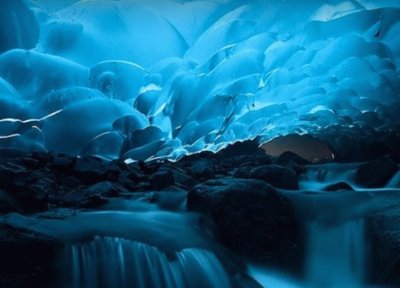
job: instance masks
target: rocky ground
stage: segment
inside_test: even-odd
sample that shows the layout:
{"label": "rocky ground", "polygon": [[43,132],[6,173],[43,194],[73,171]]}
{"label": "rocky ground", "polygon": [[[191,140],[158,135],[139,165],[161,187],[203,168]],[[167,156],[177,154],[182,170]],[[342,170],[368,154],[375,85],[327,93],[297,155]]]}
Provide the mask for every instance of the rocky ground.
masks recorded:
{"label": "rocky ground", "polygon": [[[139,195],[143,200],[156,203],[163,191],[187,192],[187,209],[199,212],[212,221],[221,243],[237,254],[251,260],[281,267],[293,274],[301,275],[305,250],[304,238],[290,202],[280,191],[299,191],[299,177],[306,169],[308,162],[295,154],[288,152],[277,158],[270,157],[252,141],[234,144],[216,154],[208,152],[188,156],[176,162],[167,161],[126,163],[121,160],[107,162],[95,157],[78,158],[48,153],[32,153],[28,154],[10,153],[2,158],[0,164],[0,215],[9,213],[30,214],[48,212],[55,217],[62,211],[72,212],[87,209],[99,209],[113,198],[129,198]],[[58,244],[44,236],[10,226],[0,221],[0,254],[2,258],[0,266],[0,287],[27,287],[37,281],[43,288],[53,270],[57,270],[53,257]],[[381,210],[370,215],[370,231],[377,253],[372,257],[381,263],[391,263],[370,278],[377,281],[400,284],[400,225],[396,224],[400,217],[397,208],[387,218]],[[382,187],[398,170],[398,164],[386,157],[360,165],[357,172],[357,183],[366,187]],[[352,186],[344,181],[325,187],[326,191],[352,190]],[[380,231],[379,225],[386,222],[387,231]]]}

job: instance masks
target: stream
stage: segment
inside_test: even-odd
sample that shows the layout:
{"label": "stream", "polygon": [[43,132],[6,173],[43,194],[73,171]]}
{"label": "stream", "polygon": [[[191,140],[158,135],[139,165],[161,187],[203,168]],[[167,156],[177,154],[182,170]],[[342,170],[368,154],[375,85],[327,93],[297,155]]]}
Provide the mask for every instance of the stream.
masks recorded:
{"label": "stream", "polygon": [[60,278],[65,287],[77,288],[116,287],[154,287],[177,288],[192,287],[196,288],[209,287],[256,287],[255,282],[248,282],[249,276],[256,280],[261,287],[276,288],[336,288],[347,287],[351,288],[372,287],[367,280],[366,273],[369,263],[370,244],[365,231],[365,216],[367,212],[388,207],[400,202],[397,173],[386,188],[379,189],[360,189],[354,184],[356,191],[345,191],[327,192],[321,191],[322,187],[340,180],[353,184],[354,166],[349,165],[338,167],[332,164],[313,167],[300,179],[301,191],[282,191],[290,200],[296,212],[306,241],[306,255],[304,261],[304,276],[296,279],[272,267],[264,267],[243,259],[239,260],[218,243],[210,227],[199,214],[186,211],[185,204],[185,193],[173,192],[174,197],[169,197],[166,191],[157,203],[150,203],[142,197],[127,199],[114,199],[100,211],[63,212],[63,217],[57,217],[47,214],[30,217],[17,214],[10,214],[2,218],[1,222],[58,239],[66,244],[60,258],[65,268]]}

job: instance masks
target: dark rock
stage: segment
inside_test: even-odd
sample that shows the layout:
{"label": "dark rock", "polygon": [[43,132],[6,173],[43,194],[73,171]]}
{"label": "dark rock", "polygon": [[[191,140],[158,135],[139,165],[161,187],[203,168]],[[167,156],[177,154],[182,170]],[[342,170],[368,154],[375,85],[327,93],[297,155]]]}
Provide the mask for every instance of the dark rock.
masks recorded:
{"label": "dark rock", "polygon": [[311,163],[307,160],[301,157],[295,153],[288,151],[286,151],[277,158],[275,162],[276,164],[284,166],[289,166],[293,164],[299,165],[302,166],[310,164]]}
{"label": "dark rock", "polygon": [[110,197],[115,197],[124,192],[124,189],[123,189],[116,184],[114,184],[108,181],[103,181],[105,182],[100,182],[93,185],[87,188],[84,193],[91,196],[94,195],[98,195]]}
{"label": "dark rock", "polygon": [[196,185],[199,184],[199,181],[193,177],[187,174],[185,170],[176,167],[172,167],[170,168],[173,175],[175,181],[175,185],[184,189],[187,189],[192,188]]}
{"label": "dark rock", "polygon": [[32,158],[38,160],[42,167],[43,166],[47,165],[52,162],[54,158],[53,154],[46,152],[47,153],[39,152],[32,152],[31,155]]}
{"label": "dark rock", "polygon": [[248,173],[245,171],[252,167],[256,167],[262,165],[270,165],[271,161],[270,157],[265,154],[263,155],[242,155],[237,157],[226,159],[221,159],[217,166],[219,169],[217,170],[223,170],[225,175],[232,175],[235,173]]}
{"label": "dark rock", "polygon": [[36,169],[40,168],[43,164],[38,160],[30,157],[25,157],[20,159],[21,164],[27,168],[28,169]]}
{"label": "dark rock", "polygon": [[399,169],[398,165],[391,160],[385,157],[363,164],[358,168],[356,178],[357,182],[361,185],[372,188],[384,187],[389,180],[394,176]]}
{"label": "dark rock", "polygon": [[74,165],[76,161],[76,158],[66,157],[68,156],[62,155],[58,155],[56,156],[55,156],[52,162],[52,168],[57,171],[67,172],[72,170]]}
{"label": "dark rock", "polygon": [[80,186],[82,183],[78,178],[71,176],[65,176],[63,175],[58,178],[58,184],[63,187],[67,190],[72,190]]}
{"label": "dark rock", "polygon": [[0,169],[0,188],[6,191],[16,199],[25,212],[34,212],[47,209],[49,202],[55,194],[56,183],[54,175],[49,170],[37,171],[39,170],[29,171],[24,168],[20,168],[12,163],[8,163],[6,167],[2,166]]}
{"label": "dark rock", "polygon": [[246,167],[241,167],[234,171],[233,177],[238,178],[252,178],[252,170],[253,170],[252,166],[244,166]]}
{"label": "dark rock", "polygon": [[367,216],[366,221],[367,239],[369,239],[370,253],[369,270],[367,275],[370,283],[378,284],[383,287],[400,287],[400,208],[392,206],[394,207],[388,209],[387,207],[382,211],[371,213]]}
{"label": "dark rock", "polygon": [[79,206],[83,208],[92,209],[100,208],[102,206],[108,203],[108,199],[105,198],[100,195],[91,195],[91,196],[84,200]]}
{"label": "dark rock", "polygon": [[77,159],[73,169],[75,176],[79,178],[83,182],[90,184],[106,180],[107,168],[107,163],[101,159],[96,157],[83,157]]}
{"label": "dark rock", "polygon": [[68,194],[62,199],[62,204],[75,207],[83,207],[88,208],[88,206],[97,207],[97,205],[101,205],[108,201],[104,197],[115,197],[127,191],[119,186],[108,181],[104,181],[92,185],[86,188],[82,187],[77,188]]}
{"label": "dark rock", "polygon": [[0,158],[1,160],[13,158],[17,158],[22,157],[26,155],[26,151],[21,150],[12,148],[5,148],[1,147],[0,150]]}
{"label": "dark rock", "polygon": [[203,179],[209,179],[215,177],[215,165],[216,161],[215,156],[216,156],[213,152],[207,151],[202,152],[186,156],[176,163],[176,167],[177,166],[187,171],[192,176],[196,178]]}
{"label": "dark rock", "polygon": [[292,271],[300,271],[302,263],[303,245],[296,219],[289,201],[278,193],[274,188],[265,182],[259,180],[247,179],[223,178],[216,180],[210,180],[197,186],[188,194],[187,203],[188,209],[208,213],[215,224],[218,236],[223,244],[240,254],[256,261],[262,261],[276,267],[284,267]]}
{"label": "dark rock", "polygon": [[125,172],[121,173],[118,179],[118,183],[125,189],[130,192],[137,191],[138,189],[138,183],[140,183],[140,179],[137,178],[131,179],[132,174],[129,174],[128,172]]}
{"label": "dark rock", "polygon": [[110,181],[116,182],[124,171],[128,171],[128,165],[123,161],[118,159],[112,161],[107,165],[106,178]]}
{"label": "dark rock", "polygon": [[173,173],[169,170],[160,170],[154,174],[149,177],[149,182],[150,184],[154,189],[161,190],[168,187],[172,186],[175,182]]}
{"label": "dark rock", "polygon": [[354,191],[353,187],[349,184],[346,182],[338,182],[327,186],[322,189],[325,191]]}
{"label": "dark rock", "polygon": [[139,161],[138,164],[138,165],[143,172],[147,174],[152,174],[156,172],[159,168],[159,165],[156,163],[148,163],[143,161]]}
{"label": "dark rock", "polygon": [[257,140],[246,140],[248,141],[239,142],[239,141],[227,146],[227,147],[218,152],[217,157],[223,159],[233,158],[236,157],[246,155],[244,156],[252,155],[256,155],[261,156],[267,158],[269,158],[266,154],[265,152],[260,146]]}
{"label": "dark rock", "polygon": [[191,163],[190,171],[193,176],[203,179],[209,179],[214,177],[215,173],[215,165],[214,160],[209,158],[204,158],[206,159],[200,159]]}
{"label": "dark rock", "polygon": [[4,165],[0,165],[0,189],[3,189],[10,192],[15,187],[14,182],[17,180],[23,180],[29,174],[24,168],[20,167],[10,167],[10,166],[6,164]]}
{"label": "dark rock", "polygon": [[0,287],[41,287],[45,288],[56,287],[57,276],[59,274],[62,263],[58,262],[57,253],[63,247],[51,239],[31,232],[14,228],[7,225],[0,225],[0,253],[1,257],[0,266]]}
{"label": "dark rock", "polygon": [[293,170],[289,168],[276,165],[265,165],[256,168],[251,171],[250,177],[256,179],[263,180],[274,186],[278,188],[295,190],[299,189],[298,182],[298,177],[297,173]]}
{"label": "dark rock", "polygon": [[400,131],[399,127],[394,127],[393,129],[385,131],[379,131],[365,126],[355,125],[345,126],[337,125],[333,125],[327,128],[319,130],[317,135],[315,135],[318,139],[327,142],[335,155],[335,161],[342,162],[352,162],[371,161],[384,156],[390,154],[392,159],[399,159],[400,151]]}
{"label": "dark rock", "polygon": [[18,202],[12,195],[4,191],[0,190],[0,214],[7,214],[5,213],[15,212],[20,210]]}

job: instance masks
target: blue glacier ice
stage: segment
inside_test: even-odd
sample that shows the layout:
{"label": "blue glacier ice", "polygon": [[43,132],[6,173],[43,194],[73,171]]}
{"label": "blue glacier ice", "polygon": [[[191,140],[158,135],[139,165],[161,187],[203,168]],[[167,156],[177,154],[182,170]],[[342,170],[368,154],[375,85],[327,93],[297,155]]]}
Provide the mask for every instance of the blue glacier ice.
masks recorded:
{"label": "blue glacier ice", "polygon": [[395,129],[400,121],[400,2],[396,0],[328,0],[297,1],[293,0],[262,1],[212,0],[194,1],[162,0],[90,0],[86,1],[68,0],[7,0],[1,2],[0,54],[0,147],[34,151],[50,151],[76,155],[95,155],[108,159],[120,157],[145,160],[159,158],[176,159],[184,155],[204,150],[216,151],[233,141],[258,138],[263,142],[292,133],[318,135],[319,131],[332,126],[380,131]]}

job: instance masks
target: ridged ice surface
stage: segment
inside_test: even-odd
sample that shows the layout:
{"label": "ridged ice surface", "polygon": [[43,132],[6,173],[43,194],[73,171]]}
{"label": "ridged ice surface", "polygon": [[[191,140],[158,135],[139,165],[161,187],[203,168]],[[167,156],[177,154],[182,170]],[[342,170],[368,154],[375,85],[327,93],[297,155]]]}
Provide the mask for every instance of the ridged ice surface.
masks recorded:
{"label": "ridged ice surface", "polygon": [[19,0],[0,3],[1,26],[0,85],[0,147],[28,150],[48,150],[73,154],[146,159],[157,157],[176,158],[185,154],[202,150],[216,150],[231,142],[260,136],[265,140],[292,133],[315,133],[331,125],[372,128],[378,130],[389,129],[400,121],[400,65],[400,2],[396,0],[302,1],[250,1],[222,0],[187,1],[163,0],[79,1]]}
{"label": "ridged ice surface", "polygon": [[127,287],[143,288],[152,287],[177,288],[231,287],[229,277],[219,260],[213,253],[203,249],[191,248],[185,249],[179,252],[167,254],[153,247],[137,242],[111,237],[96,237],[91,242],[69,245],[65,248],[70,271],[70,283],[65,283],[65,287],[76,288],[118,287],[122,288]]}

